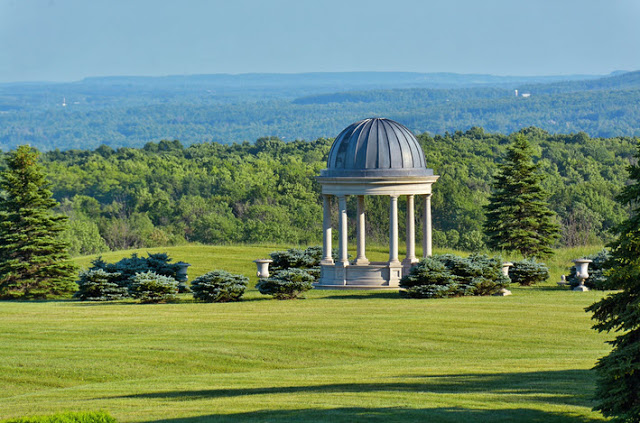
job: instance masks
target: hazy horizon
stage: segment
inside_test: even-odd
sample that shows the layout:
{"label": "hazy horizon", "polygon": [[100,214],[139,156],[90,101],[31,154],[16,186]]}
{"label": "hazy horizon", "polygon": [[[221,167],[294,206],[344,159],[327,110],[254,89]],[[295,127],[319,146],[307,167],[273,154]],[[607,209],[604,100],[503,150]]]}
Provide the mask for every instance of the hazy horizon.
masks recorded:
{"label": "hazy horizon", "polygon": [[380,0],[328,0],[320,2],[238,0],[233,2],[196,0],[181,2],[173,0],[102,1],[62,0],[0,0],[0,36],[12,42],[0,44],[0,82],[71,82],[90,77],[127,76],[166,76],[228,74],[233,75],[263,73],[286,74],[340,72],[401,72],[475,74],[503,76],[606,75],[615,71],[640,69],[640,39],[637,35],[636,23],[640,18],[640,3],[630,0],[611,2],[583,0],[520,2],[493,0],[480,3],[470,0],[455,0],[447,3],[413,0],[398,0],[391,5]]}

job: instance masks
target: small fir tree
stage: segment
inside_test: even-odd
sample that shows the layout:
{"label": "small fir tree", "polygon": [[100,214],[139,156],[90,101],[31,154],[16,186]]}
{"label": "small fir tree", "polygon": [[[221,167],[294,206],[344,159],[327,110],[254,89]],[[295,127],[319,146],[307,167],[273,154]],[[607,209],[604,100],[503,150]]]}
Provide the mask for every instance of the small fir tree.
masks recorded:
{"label": "small fir tree", "polygon": [[38,153],[29,146],[20,146],[17,150],[8,154],[6,170],[0,173],[0,299],[42,299],[72,294],[78,286],[74,283],[77,267],[68,260],[67,245],[59,235],[65,228],[66,215],[54,215],[52,210],[57,204],[47,186],[45,175],[38,161]]}
{"label": "small fir tree", "polygon": [[548,197],[541,184],[544,177],[539,171],[539,166],[532,161],[532,148],[524,135],[518,134],[508,150],[505,162],[499,166],[499,171],[492,184],[493,190],[486,208],[486,220],[484,227],[489,247],[498,250],[518,251],[525,257],[547,257],[553,254],[551,246],[558,237],[560,232],[555,213],[551,210],[547,201]]}
{"label": "small fir tree", "polygon": [[[607,332],[614,331],[623,333],[610,342],[613,346],[611,353],[598,361],[595,368],[598,374],[596,397],[599,402],[594,409],[602,412],[606,417],[615,417],[615,422],[640,422],[640,165],[629,166],[630,178],[634,182],[623,189],[617,198],[620,203],[629,205],[633,208],[630,217],[616,228],[618,238],[611,243],[611,258],[607,263],[609,270],[605,272],[606,279],[602,285],[604,289],[621,289],[621,291],[610,295],[588,307],[587,311],[593,312],[593,318],[596,322],[594,329]],[[640,143],[635,157],[640,158]]]}

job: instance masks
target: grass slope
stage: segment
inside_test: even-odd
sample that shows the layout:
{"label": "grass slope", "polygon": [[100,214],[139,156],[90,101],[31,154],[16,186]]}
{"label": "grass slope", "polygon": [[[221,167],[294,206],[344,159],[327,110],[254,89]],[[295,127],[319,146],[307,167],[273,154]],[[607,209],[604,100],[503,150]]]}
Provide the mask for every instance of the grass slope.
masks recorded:
{"label": "grass slope", "polygon": [[[122,422],[279,421],[350,421],[511,422],[593,422],[602,418],[591,410],[595,379],[590,369],[597,358],[607,353],[606,337],[591,330],[589,316],[582,310],[603,294],[566,292],[550,285],[536,288],[514,288],[512,297],[461,298],[444,300],[405,300],[390,292],[352,291],[311,291],[303,301],[269,301],[252,290],[244,302],[223,304],[194,303],[147,305],[128,303],[99,304],[70,301],[30,302],[0,302],[0,418],[68,411],[105,410]],[[193,262],[192,277],[217,267],[254,275],[252,259],[265,256],[274,246],[185,247],[148,251],[168,250],[175,259]],[[131,253],[123,251],[104,256],[110,261]],[[370,256],[382,255],[384,251],[373,251]],[[86,265],[88,257],[77,260]]]}

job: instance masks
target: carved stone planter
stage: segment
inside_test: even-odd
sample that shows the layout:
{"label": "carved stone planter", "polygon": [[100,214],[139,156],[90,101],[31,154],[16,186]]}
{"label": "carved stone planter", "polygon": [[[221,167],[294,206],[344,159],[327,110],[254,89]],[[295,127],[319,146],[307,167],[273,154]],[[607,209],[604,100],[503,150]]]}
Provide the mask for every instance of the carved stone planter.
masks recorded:
{"label": "carved stone planter", "polygon": [[575,291],[589,291],[589,288],[584,285],[585,280],[589,277],[588,270],[588,265],[593,261],[588,259],[576,259],[572,261],[575,263],[576,271],[576,277],[580,280],[580,284],[573,289]]}
{"label": "carved stone planter", "polygon": [[273,262],[273,260],[269,259],[258,259],[253,262],[256,263],[257,267],[257,274],[258,278],[267,278],[270,276],[269,269],[269,264]]}

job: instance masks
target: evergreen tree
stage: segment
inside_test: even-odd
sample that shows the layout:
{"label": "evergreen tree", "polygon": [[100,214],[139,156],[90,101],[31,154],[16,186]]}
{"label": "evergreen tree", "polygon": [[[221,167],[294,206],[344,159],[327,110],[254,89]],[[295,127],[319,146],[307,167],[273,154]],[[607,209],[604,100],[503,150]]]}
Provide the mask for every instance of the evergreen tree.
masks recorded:
{"label": "evergreen tree", "polygon": [[524,135],[518,134],[508,149],[505,162],[498,166],[499,170],[492,184],[493,192],[489,198],[490,202],[486,208],[486,221],[484,225],[485,232],[488,237],[488,246],[493,249],[519,251],[524,257],[545,257],[554,254],[550,247],[558,237],[560,229],[555,213],[551,210],[547,201],[548,195],[542,187],[543,174],[539,170],[539,166],[533,162],[531,146]]}
{"label": "evergreen tree", "polygon": [[[630,179],[635,182],[625,187],[617,198],[621,203],[630,205],[633,209],[630,217],[615,229],[619,237],[610,244],[611,252],[610,268],[605,274],[604,289],[623,289],[610,295],[588,307],[587,311],[593,312],[593,319],[597,322],[593,328],[599,331],[620,331],[625,332],[612,341],[613,348],[610,354],[600,359],[596,365],[598,376],[596,395],[600,403],[593,409],[603,412],[604,416],[615,417],[617,422],[640,422],[640,165],[629,166]],[[640,159],[640,143],[636,157]]]}
{"label": "evergreen tree", "polygon": [[57,204],[47,186],[45,175],[38,161],[38,153],[29,146],[20,146],[17,150],[8,154],[6,159],[7,167],[0,175],[0,299],[44,299],[73,293],[78,288],[74,282],[76,267],[68,261],[67,244],[59,238],[68,217],[54,214],[52,210]]}

